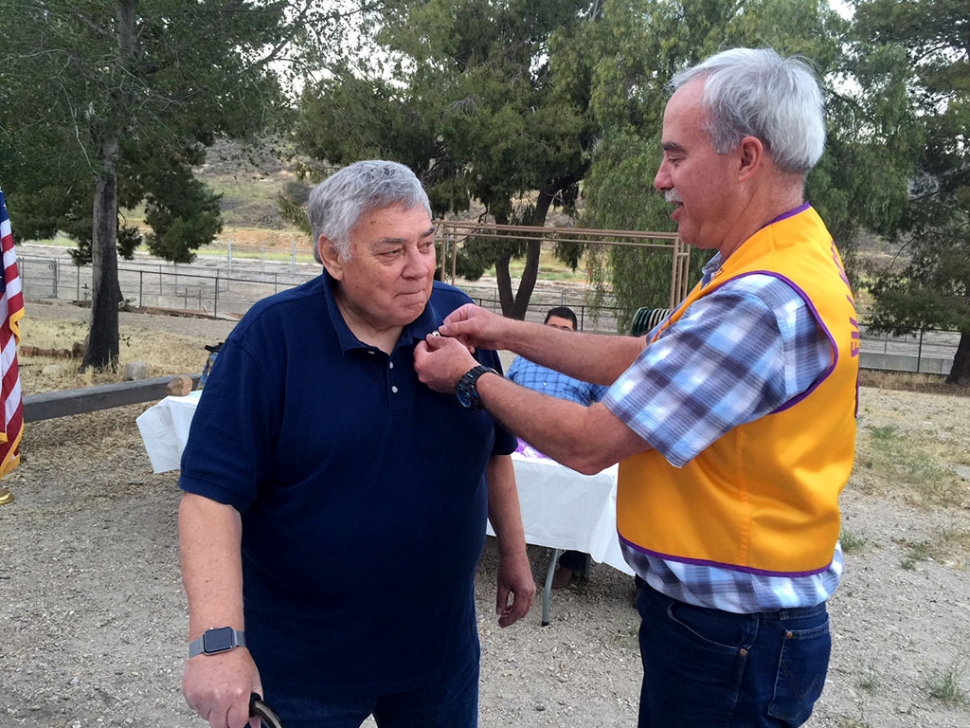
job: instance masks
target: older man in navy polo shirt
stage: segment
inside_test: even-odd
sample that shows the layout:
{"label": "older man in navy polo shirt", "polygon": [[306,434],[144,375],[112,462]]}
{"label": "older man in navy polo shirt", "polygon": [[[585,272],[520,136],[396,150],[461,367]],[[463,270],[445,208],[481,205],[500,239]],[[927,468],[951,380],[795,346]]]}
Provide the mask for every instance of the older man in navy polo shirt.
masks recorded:
{"label": "older man in navy polo shirt", "polygon": [[[527,559],[510,454],[517,443],[485,410],[464,407],[454,396],[433,392],[418,381],[413,366],[413,347],[469,298],[461,291],[433,280],[436,257],[428,200],[413,172],[399,164],[371,160],[348,166],[321,183],[310,196],[309,214],[324,273],[311,282],[261,301],[242,319],[221,350],[200,401],[182,463],[180,529],[183,578],[188,598],[190,651],[183,682],[186,700],[214,728],[240,728],[247,724],[250,692],[264,694],[289,728],[357,727],[372,713],[382,728],[458,728],[477,725],[479,650],[474,601],[474,575],[484,541],[486,514],[498,535],[500,559],[496,610],[502,627],[512,624],[528,611],[536,588]],[[500,368],[495,352],[479,351],[480,364]]]}

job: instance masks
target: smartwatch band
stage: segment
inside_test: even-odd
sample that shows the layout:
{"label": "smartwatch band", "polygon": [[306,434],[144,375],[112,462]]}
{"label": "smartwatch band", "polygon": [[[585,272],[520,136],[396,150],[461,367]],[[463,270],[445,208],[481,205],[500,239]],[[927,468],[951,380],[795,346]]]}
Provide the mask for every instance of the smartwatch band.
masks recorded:
{"label": "smartwatch band", "polygon": [[237,647],[246,647],[245,632],[229,627],[221,627],[207,630],[198,638],[189,643],[189,658],[202,654],[210,655],[228,651]]}

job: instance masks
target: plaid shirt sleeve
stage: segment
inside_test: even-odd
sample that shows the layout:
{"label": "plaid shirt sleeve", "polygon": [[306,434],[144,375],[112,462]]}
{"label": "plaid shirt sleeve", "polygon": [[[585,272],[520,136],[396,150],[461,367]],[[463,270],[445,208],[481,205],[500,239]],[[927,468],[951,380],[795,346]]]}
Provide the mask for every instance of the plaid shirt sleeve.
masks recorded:
{"label": "plaid shirt sleeve", "polygon": [[800,296],[789,285],[770,275],[751,275],[728,282],[717,291],[696,301],[657,341],[647,346],[630,368],[612,386],[603,400],[608,409],[663,455],[674,466],[681,467],[732,428],[768,414],[807,389],[829,364],[832,346]]}

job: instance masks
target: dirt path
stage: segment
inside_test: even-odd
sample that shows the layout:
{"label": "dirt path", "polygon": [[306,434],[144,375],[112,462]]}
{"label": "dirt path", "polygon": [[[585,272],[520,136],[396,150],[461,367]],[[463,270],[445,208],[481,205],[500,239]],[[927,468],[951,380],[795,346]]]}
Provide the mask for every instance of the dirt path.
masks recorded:
{"label": "dirt path", "polygon": [[[127,726],[170,728],[206,725],[185,706],[179,691],[187,621],[179,575],[176,537],[177,474],[153,475],[134,422],[143,405],[27,425],[23,464],[2,483],[17,495],[0,513],[0,726],[44,728]],[[963,728],[970,724],[967,704],[945,701],[948,677],[953,697],[970,690],[970,583],[966,571],[970,549],[970,499],[967,495],[968,466],[967,400],[864,388],[861,401],[862,432],[897,430],[907,438],[947,442],[964,453],[963,459],[937,461],[936,477],[963,471],[963,501],[946,507],[913,505],[897,492],[881,493],[873,475],[878,465],[876,454],[865,454],[844,496],[845,530],[853,537],[844,582],[831,603],[835,648],[828,682],[810,728]],[[554,593],[552,625],[542,629],[538,605],[522,625],[499,631],[492,616],[496,560],[491,541],[481,562],[478,595],[483,653],[482,728],[634,726],[640,674],[631,579],[606,566],[595,564],[589,582]],[[201,337],[224,338],[227,323],[142,316],[123,320],[123,326],[190,327]],[[544,577],[548,551],[529,547],[536,581]]]}

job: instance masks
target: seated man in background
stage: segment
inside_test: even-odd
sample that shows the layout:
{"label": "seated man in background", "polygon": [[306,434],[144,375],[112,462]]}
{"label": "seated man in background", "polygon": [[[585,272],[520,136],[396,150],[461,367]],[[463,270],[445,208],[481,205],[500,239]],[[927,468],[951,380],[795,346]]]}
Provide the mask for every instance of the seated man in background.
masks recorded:
{"label": "seated man in background", "polygon": [[[600,400],[608,388],[579,380],[552,369],[537,364],[519,355],[513,362],[506,378],[524,387],[566,400],[589,406]],[[588,555],[578,551],[569,550],[563,553],[559,561],[559,565],[553,577],[552,588],[557,589],[567,586],[577,572],[584,572],[588,564]],[[544,323],[548,326],[563,330],[576,331],[578,327],[577,317],[569,307],[559,306],[551,309],[547,312]]]}

